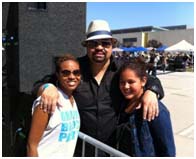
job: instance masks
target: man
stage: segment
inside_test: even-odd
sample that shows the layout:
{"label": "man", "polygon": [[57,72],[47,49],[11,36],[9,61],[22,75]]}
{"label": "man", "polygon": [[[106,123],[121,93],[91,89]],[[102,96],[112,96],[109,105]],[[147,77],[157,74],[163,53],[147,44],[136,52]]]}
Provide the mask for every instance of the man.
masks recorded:
{"label": "man", "polygon": [[[119,103],[121,98],[120,93],[118,86],[116,73],[119,67],[115,63],[112,56],[112,48],[115,44],[117,40],[113,38],[108,24],[105,20],[95,20],[90,23],[88,28],[86,40],[81,43],[87,50],[87,54],[83,57],[78,58],[80,65],[81,69],[82,79],[81,83],[77,89],[74,93],[74,97],[78,106],[79,111],[81,120],[81,127],[80,131],[85,133],[107,144],[112,145],[112,141],[114,141],[116,124],[116,118],[118,111]],[[157,94],[161,99],[163,96],[163,90],[159,80],[155,78],[149,78],[143,98],[141,105],[143,106],[144,118],[148,117],[148,120],[154,119],[154,117],[158,115],[157,98]],[[56,105],[58,98],[58,94],[55,87],[51,84],[47,84],[43,85],[43,82],[35,87],[41,86],[39,88],[38,95],[41,95],[42,101],[42,106],[45,111],[54,111],[55,107],[52,105]],[[94,148],[87,144],[85,156],[94,156]],[[81,141],[79,140],[76,150],[75,156],[81,156]],[[49,83],[55,83],[55,79],[51,79],[47,81]],[[100,150],[98,156],[102,156],[106,155],[102,152]],[[46,83],[46,79],[44,82]]]}

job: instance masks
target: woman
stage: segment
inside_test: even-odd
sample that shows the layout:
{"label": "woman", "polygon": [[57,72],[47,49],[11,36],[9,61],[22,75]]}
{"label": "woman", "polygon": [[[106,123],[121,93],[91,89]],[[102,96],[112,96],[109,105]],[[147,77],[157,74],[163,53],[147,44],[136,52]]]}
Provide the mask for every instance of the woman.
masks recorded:
{"label": "woman", "polygon": [[121,109],[118,121],[119,122],[118,137],[117,142],[118,140],[118,149],[123,152],[131,156],[139,157],[140,156],[146,157],[157,156],[175,156],[175,146],[170,117],[169,111],[167,109],[164,104],[159,101],[159,109],[160,111],[159,116],[150,122],[142,119],[142,109],[136,109],[136,107],[140,101],[144,92],[145,88],[144,87],[146,83],[147,79],[146,68],[145,63],[141,59],[137,58],[132,61],[132,62],[125,64],[120,68],[119,73],[119,87],[121,92],[125,99],[121,106]]}
{"label": "woman", "polygon": [[[58,81],[58,90],[60,97],[58,102],[62,107],[56,107],[55,113],[51,114],[45,113],[40,107],[40,96],[34,102],[32,110],[33,112],[31,127],[29,134],[27,148],[27,156],[38,157],[53,157],[51,156],[58,157],[73,156],[80,126],[80,120],[78,111],[77,106],[74,99],[72,95],[73,92],[79,84],[81,79],[79,63],[77,61],[72,55],[66,54],[66,55],[58,58],[56,62],[56,74]],[[44,86],[47,87],[47,85]]]}

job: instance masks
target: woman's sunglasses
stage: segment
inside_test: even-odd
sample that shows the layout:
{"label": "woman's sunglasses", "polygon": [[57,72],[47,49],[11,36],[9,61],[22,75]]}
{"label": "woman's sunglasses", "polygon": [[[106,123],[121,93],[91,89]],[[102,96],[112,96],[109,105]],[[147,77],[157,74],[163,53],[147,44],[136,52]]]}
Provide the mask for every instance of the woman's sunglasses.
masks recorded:
{"label": "woman's sunglasses", "polygon": [[62,70],[61,72],[64,77],[67,77],[71,75],[72,74],[75,76],[80,76],[81,74],[80,70],[78,69],[76,70],[71,71],[69,70]]}

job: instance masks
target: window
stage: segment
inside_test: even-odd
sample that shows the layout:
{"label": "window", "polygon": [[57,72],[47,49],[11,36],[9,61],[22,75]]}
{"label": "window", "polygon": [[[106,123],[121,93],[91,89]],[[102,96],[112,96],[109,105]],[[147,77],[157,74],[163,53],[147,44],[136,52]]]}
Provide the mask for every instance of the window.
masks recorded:
{"label": "window", "polygon": [[137,38],[124,38],[123,41],[123,45],[125,45],[127,47],[134,46],[134,42],[135,44],[137,42]]}
{"label": "window", "polygon": [[28,10],[36,10],[45,11],[47,7],[46,4],[46,2],[29,2],[28,5]]}
{"label": "window", "polygon": [[127,38],[123,39],[123,41],[124,43],[129,42],[137,42],[137,38]]}

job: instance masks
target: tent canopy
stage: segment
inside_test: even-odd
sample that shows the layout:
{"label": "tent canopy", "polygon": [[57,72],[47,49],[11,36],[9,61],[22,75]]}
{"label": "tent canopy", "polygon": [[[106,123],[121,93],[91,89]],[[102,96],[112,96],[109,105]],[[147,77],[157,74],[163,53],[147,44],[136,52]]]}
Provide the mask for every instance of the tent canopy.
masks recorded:
{"label": "tent canopy", "polygon": [[186,41],[184,40],[181,41],[165,49],[165,51],[183,51],[187,52],[190,51],[194,51],[194,46]]}
{"label": "tent canopy", "polygon": [[168,47],[166,45],[162,45],[162,46],[156,49],[156,51],[163,51]]}
{"label": "tent canopy", "polygon": [[133,52],[138,52],[143,51],[147,51],[147,49],[141,46],[133,46],[131,47],[122,47],[120,48],[124,50],[122,51]]}
{"label": "tent canopy", "polygon": [[120,48],[115,47],[117,48],[113,48],[112,51],[115,52],[122,52],[124,50]]}
{"label": "tent canopy", "polygon": [[135,51],[149,51],[147,49],[141,46],[137,46],[136,48],[135,46]]}

